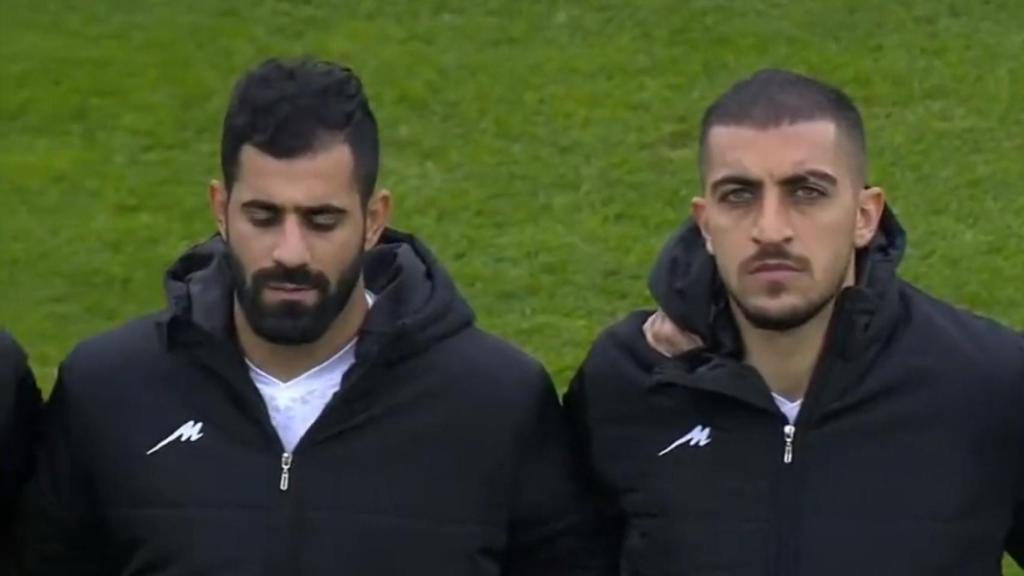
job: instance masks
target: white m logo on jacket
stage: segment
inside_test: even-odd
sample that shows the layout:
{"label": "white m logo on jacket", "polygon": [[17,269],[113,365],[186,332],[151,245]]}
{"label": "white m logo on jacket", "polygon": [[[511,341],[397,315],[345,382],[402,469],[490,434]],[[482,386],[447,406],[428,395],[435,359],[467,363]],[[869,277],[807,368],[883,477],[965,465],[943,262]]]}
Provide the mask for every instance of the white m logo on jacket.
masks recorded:
{"label": "white m logo on jacket", "polygon": [[661,456],[665,454],[679,446],[684,444],[688,444],[692,447],[703,447],[711,442],[711,428],[698,425],[685,435],[674,442],[657,455]]}
{"label": "white m logo on jacket", "polygon": [[150,455],[170,443],[176,440],[183,442],[194,442],[203,437],[202,428],[203,422],[188,421],[178,429],[165,439],[149,450],[146,454]]}

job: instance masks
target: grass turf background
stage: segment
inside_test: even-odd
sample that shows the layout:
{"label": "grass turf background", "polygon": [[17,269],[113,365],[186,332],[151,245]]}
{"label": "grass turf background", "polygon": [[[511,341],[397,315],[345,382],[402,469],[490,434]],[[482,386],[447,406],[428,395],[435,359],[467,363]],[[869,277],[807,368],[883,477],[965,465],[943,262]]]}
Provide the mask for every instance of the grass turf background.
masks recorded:
{"label": "grass turf background", "polygon": [[697,121],[710,100],[738,78],[764,66],[783,66],[816,75],[846,88],[860,103],[868,125],[874,182],[884,186],[911,239],[904,275],[938,296],[1017,326],[1024,325],[1024,265],[1017,229],[1024,206],[1024,116],[1018,101],[1024,93],[1024,4],[1016,0],[809,0],[459,1],[417,0],[322,2],[299,1],[153,0],[138,3],[4,0],[0,28],[0,322],[13,330],[28,349],[44,389],[50,386],[58,363],[76,341],[162,305],[161,273],[180,252],[214,230],[205,202],[206,183],[217,175],[219,126],[231,85],[240,72],[268,56],[311,54],[348,62],[362,74],[377,113],[383,137],[383,183],[397,194],[397,226],[419,234],[447,264],[485,326],[539,355],[563,388],[598,330],[628,310],[647,305],[646,274],[661,242],[685,216],[697,183],[694,162]]}

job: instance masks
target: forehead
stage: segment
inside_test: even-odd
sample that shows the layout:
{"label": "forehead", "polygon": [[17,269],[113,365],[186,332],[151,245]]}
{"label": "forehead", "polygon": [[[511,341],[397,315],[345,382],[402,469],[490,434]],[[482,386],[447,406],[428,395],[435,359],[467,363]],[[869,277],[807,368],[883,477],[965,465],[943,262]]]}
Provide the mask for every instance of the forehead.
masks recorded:
{"label": "forehead", "polygon": [[243,146],[239,155],[237,175],[232,194],[238,195],[241,201],[260,200],[285,205],[292,204],[296,205],[334,203],[344,203],[358,198],[355,174],[355,162],[350,146],[342,142],[335,142],[294,158],[276,158],[250,145]]}
{"label": "forehead", "polygon": [[839,177],[848,175],[850,168],[847,152],[835,124],[830,121],[809,121],[769,128],[759,128],[736,126],[715,126],[709,131],[706,141],[705,166],[705,180],[709,182],[728,174],[743,174],[768,178],[783,178],[797,172],[815,169],[827,171]]}

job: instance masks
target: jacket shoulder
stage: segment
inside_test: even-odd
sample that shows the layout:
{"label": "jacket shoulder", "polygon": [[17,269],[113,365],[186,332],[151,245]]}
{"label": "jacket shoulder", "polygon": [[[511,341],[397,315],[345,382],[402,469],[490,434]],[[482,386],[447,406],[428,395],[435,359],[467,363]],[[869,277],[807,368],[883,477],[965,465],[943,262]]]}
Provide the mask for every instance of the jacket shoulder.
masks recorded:
{"label": "jacket shoulder", "polygon": [[117,327],[82,340],[73,349],[64,362],[65,366],[81,367],[79,366],[101,365],[109,369],[133,360],[144,361],[153,355],[159,353],[161,344],[158,320],[159,314],[151,314],[133,319]]}
{"label": "jacket shoulder", "polygon": [[637,310],[629,313],[621,319],[605,328],[594,341],[588,354],[588,359],[599,363],[611,361],[617,363],[627,359],[633,363],[652,367],[661,356],[647,344],[643,331],[643,326],[646,321],[655,311],[651,310]]}
{"label": "jacket shoulder", "polygon": [[13,397],[23,403],[29,403],[36,404],[40,403],[40,395],[34,376],[28,363],[28,357],[25,351],[9,332],[0,332],[0,394],[7,398]]}
{"label": "jacket shoulder", "polygon": [[903,291],[904,297],[909,303],[912,337],[919,336],[921,342],[940,349],[955,348],[970,357],[988,364],[997,364],[1003,369],[1010,367],[1021,369],[1024,358],[1024,340],[1019,332],[995,320],[936,298],[909,284],[904,284]]}
{"label": "jacket shoulder", "polygon": [[0,365],[6,370],[12,370],[16,373],[24,370],[27,365],[27,356],[24,350],[9,332],[4,331],[0,331]]}
{"label": "jacket shoulder", "polygon": [[546,369],[540,361],[518,346],[507,340],[477,327],[470,327],[452,340],[453,350],[458,359],[458,370],[471,378],[461,380],[473,383],[485,378],[489,383],[488,388],[492,391],[504,391],[509,394],[520,394],[539,387],[551,387],[551,381]]}
{"label": "jacket shoulder", "polygon": [[103,388],[113,395],[118,395],[117,382],[137,381],[139,374],[149,374],[167,359],[161,341],[157,314],[151,314],[131,320],[120,326],[81,341],[72,350],[60,365],[58,380],[54,390],[61,388],[63,393],[73,396],[98,398],[103,395],[97,393]]}
{"label": "jacket shoulder", "polygon": [[570,386],[570,394],[586,401],[606,406],[616,406],[623,398],[637,396],[651,376],[656,366],[667,359],[648,345],[643,333],[643,325],[654,310],[636,310],[602,331],[592,345]]}
{"label": "jacket shoulder", "polygon": [[984,387],[987,394],[993,394],[1015,410],[1024,405],[1024,338],[1016,331],[992,319],[935,298],[907,284],[903,293],[909,304],[910,323],[904,337],[912,351],[930,363],[937,363],[947,374],[961,376],[952,380],[973,387]]}
{"label": "jacket shoulder", "polygon": [[37,405],[41,403],[41,397],[29,365],[27,354],[10,333],[6,332],[0,332],[0,426],[6,425],[3,421],[8,412],[16,409],[24,411],[28,415],[31,408],[28,404]]}

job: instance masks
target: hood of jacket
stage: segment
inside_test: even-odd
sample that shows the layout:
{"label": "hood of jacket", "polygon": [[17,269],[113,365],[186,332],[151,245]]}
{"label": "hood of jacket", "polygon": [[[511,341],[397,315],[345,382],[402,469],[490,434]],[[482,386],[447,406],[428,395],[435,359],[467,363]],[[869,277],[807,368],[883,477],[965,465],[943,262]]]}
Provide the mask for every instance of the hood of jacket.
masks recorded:
{"label": "hood of jacket", "polygon": [[[649,278],[649,290],[659,306],[674,323],[701,337],[708,347],[731,349],[736,346],[738,337],[729,311],[728,296],[717,270],[714,258],[708,253],[699,227],[693,221],[689,221],[671,236],[661,251]],[[893,212],[886,206],[878,230],[868,246],[858,251],[856,264],[857,278],[856,285],[844,291],[857,306],[864,309],[875,309],[890,298],[896,277],[896,270],[906,250],[906,234]]]}
{"label": "hood of jacket", "polygon": [[[412,235],[389,229],[383,233],[379,243],[364,255],[364,279],[366,288],[375,295],[375,300],[360,333],[361,348],[368,346],[381,347],[385,357],[392,360],[416,353],[474,324],[474,313],[460,294],[451,277],[426,246]],[[196,329],[216,339],[232,339],[234,334],[233,318],[234,286],[231,272],[229,248],[221,236],[215,236],[185,252],[167,271],[165,281],[168,309],[166,320],[167,338],[172,341],[182,331]]]}

